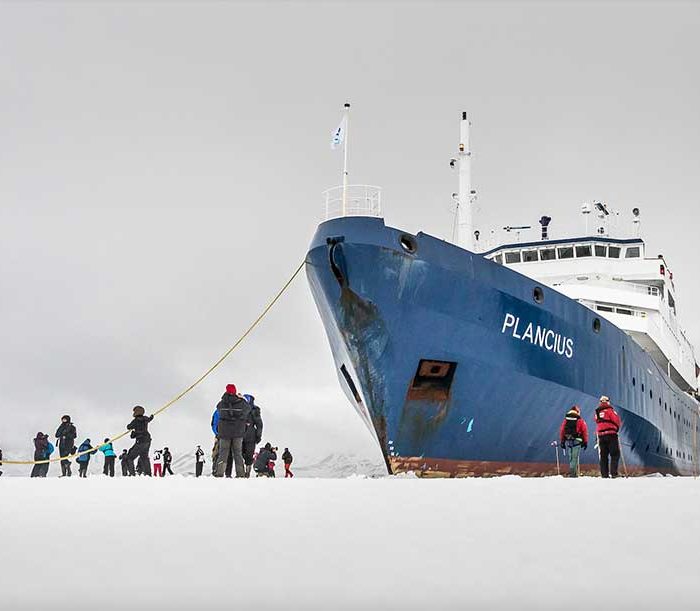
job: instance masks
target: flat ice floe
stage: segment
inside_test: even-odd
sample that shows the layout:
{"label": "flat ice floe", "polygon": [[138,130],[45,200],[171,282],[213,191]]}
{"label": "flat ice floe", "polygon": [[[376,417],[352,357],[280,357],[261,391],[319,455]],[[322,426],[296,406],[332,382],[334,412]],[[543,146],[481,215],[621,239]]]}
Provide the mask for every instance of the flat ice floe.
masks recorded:
{"label": "flat ice floe", "polygon": [[608,480],[581,478],[426,480],[408,478],[284,479],[219,480],[187,477],[107,479],[96,475],[86,480],[0,478],[0,608],[11,610],[46,608],[57,610],[94,606],[102,611],[114,609],[245,609],[287,611],[298,609],[583,609],[699,609],[700,581],[697,577],[699,481],[691,478],[648,478]]}

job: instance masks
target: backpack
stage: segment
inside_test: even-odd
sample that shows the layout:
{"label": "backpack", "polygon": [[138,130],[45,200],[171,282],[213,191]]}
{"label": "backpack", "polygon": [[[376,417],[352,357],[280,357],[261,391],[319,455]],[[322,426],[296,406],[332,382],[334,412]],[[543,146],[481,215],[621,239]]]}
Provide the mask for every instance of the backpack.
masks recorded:
{"label": "backpack", "polygon": [[565,439],[572,440],[578,438],[577,427],[580,416],[569,416],[567,413],[566,420],[564,430],[564,435]]}
{"label": "backpack", "polygon": [[219,409],[219,420],[228,421],[239,421],[243,419],[243,417],[246,403],[242,400],[234,404],[224,403]]}

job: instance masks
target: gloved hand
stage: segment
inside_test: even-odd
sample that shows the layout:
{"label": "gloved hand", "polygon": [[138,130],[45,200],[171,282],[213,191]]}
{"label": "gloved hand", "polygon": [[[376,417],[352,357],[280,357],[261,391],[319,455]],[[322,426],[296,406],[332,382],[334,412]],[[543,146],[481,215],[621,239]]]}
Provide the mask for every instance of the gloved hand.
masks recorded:
{"label": "gloved hand", "polygon": [[587,443],[582,443],[582,449],[585,450],[587,449],[588,445]]}

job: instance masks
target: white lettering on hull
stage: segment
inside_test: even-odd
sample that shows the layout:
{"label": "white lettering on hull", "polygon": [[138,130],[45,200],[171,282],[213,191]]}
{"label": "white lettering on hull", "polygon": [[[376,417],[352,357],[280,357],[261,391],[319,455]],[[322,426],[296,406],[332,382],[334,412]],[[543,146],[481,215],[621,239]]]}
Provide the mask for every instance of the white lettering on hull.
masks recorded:
{"label": "white lettering on hull", "polygon": [[529,322],[521,336],[518,332],[520,327],[520,318],[510,313],[506,313],[502,327],[501,333],[504,334],[508,331],[513,338],[539,347],[551,352],[564,356],[569,359],[573,358],[574,350],[574,340],[545,327]]}

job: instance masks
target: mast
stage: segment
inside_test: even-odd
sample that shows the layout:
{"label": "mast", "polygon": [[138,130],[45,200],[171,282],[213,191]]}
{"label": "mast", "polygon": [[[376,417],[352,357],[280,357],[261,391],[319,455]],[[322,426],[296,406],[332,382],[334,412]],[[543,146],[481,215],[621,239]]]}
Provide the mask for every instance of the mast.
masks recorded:
{"label": "mast", "polygon": [[457,158],[459,177],[459,187],[457,197],[457,243],[460,247],[474,251],[473,195],[471,187],[471,155],[469,139],[469,132],[470,124],[465,110],[461,116],[460,131],[460,141]]}
{"label": "mast", "polygon": [[346,216],[347,200],[348,174],[348,147],[349,125],[349,118],[350,104],[345,102],[344,109],[344,130],[345,130],[343,142],[344,155],[343,176],[342,205],[342,215]]}

